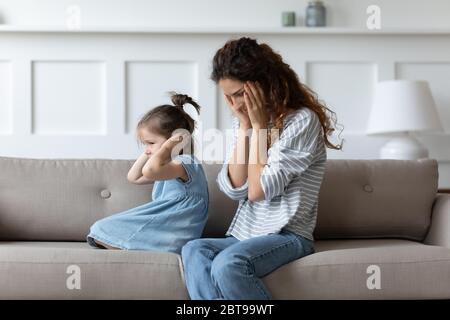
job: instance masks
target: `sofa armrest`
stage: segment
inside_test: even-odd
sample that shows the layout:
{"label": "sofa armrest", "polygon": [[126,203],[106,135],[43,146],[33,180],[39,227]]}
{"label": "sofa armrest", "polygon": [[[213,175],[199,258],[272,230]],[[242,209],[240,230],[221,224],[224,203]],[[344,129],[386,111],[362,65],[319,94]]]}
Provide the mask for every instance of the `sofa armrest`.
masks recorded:
{"label": "sofa armrest", "polygon": [[450,194],[438,193],[434,202],[432,212],[432,216],[431,225],[427,235],[423,243],[430,245],[441,246],[450,248]]}

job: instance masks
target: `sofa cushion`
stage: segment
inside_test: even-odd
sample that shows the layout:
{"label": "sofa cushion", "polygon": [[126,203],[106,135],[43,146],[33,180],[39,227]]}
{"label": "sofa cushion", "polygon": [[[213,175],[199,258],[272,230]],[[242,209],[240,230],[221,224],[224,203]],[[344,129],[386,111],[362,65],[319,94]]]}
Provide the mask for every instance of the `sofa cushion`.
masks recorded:
{"label": "sofa cushion", "polygon": [[[144,251],[131,251],[94,249],[84,242],[0,242],[0,299],[188,299],[189,296],[185,287],[180,256],[176,254]],[[76,289],[77,281],[71,281],[80,274],[80,288]]]}
{"label": "sofa cushion", "polygon": [[133,163],[131,160],[120,160],[32,159],[10,158],[0,157],[0,240],[36,240],[85,241],[91,225],[96,221],[109,215],[123,211],[151,200],[152,185],[135,185],[128,182],[126,176]]}
{"label": "sofa cushion", "polygon": [[209,197],[210,201],[208,214],[209,216],[203,237],[224,237],[225,233],[230,225],[238,206],[238,202],[230,199],[222,193],[218,187],[216,180],[218,174],[222,166],[219,164],[209,164],[204,166],[205,171],[208,181]]}
{"label": "sofa cushion", "polygon": [[[145,251],[129,251],[93,249],[83,242],[0,242],[0,299],[188,299],[180,256],[172,253],[161,253]],[[366,240],[318,240],[315,245],[316,253],[294,261],[277,269],[262,279],[275,299],[402,299],[447,298],[450,291],[450,282],[441,280],[450,278],[450,249],[442,247],[429,246],[416,242],[397,239],[370,239]],[[368,274],[367,267],[377,265],[380,269],[380,289],[368,290],[367,285]],[[73,266],[79,266],[80,281],[80,289],[68,289],[67,283],[74,275]]]}
{"label": "sofa cushion", "polygon": [[[290,263],[279,268],[264,278],[265,283],[276,299],[448,299],[450,290],[450,282],[442,279],[450,279],[450,249],[445,247],[429,246],[413,241],[394,239],[369,239],[367,240],[324,240],[316,242],[316,253]],[[379,290],[375,285],[379,274]]]}
{"label": "sofa cushion", "polygon": [[[0,240],[84,241],[91,225],[99,219],[151,201],[152,185],[133,185],[127,181],[126,176],[134,161],[130,160],[86,159],[28,159],[0,157]],[[316,239],[339,238],[361,238],[394,237],[417,240],[423,240],[430,225],[431,210],[437,192],[438,180],[437,161],[432,159],[414,161],[404,160],[348,160],[328,159],[319,197],[317,228],[314,235]],[[224,235],[236,211],[237,203],[229,199],[218,189],[215,180],[221,164],[204,164],[210,191],[209,217],[204,234],[205,237],[219,237]]]}
{"label": "sofa cushion", "polygon": [[399,238],[423,241],[430,226],[432,209],[436,197],[438,186],[438,164],[435,159],[407,160],[390,160],[386,159],[368,160],[336,160],[327,160],[326,169],[320,191],[317,223],[314,235],[315,239],[346,238]]}

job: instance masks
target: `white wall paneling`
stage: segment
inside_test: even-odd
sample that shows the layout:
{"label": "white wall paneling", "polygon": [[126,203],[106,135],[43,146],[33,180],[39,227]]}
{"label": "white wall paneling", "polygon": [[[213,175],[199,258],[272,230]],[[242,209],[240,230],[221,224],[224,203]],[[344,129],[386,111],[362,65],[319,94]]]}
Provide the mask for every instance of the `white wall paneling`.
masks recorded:
{"label": "white wall paneling", "polygon": [[306,74],[306,83],[313,88],[316,92],[320,93],[320,99],[326,102],[326,104],[331,106],[333,110],[339,117],[339,121],[346,124],[345,130],[347,134],[357,134],[365,131],[367,124],[370,110],[372,95],[377,79],[377,71],[375,63],[367,62],[332,61],[328,62],[308,62]]}
{"label": "white wall paneling", "polygon": [[6,61],[0,61],[0,134],[6,135],[12,133],[12,100],[12,78],[11,67],[10,62]]}
{"label": "white wall paneling", "polygon": [[[126,96],[127,98],[126,133],[133,133],[137,123],[142,116],[150,109],[156,106],[166,104],[171,104],[169,92],[172,91],[189,94],[194,99],[198,99],[198,70],[196,62],[171,61],[173,62],[161,61],[131,62],[126,62],[126,83],[127,87]],[[185,105],[186,110],[195,120],[199,120],[197,114],[190,105]]]}
{"label": "white wall paneling", "polygon": [[450,188],[450,182],[449,184],[450,178],[450,161],[440,161],[438,165],[439,169],[439,187],[442,188],[446,188],[446,189]]}
{"label": "white wall paneling", "polygon": [[379,149],[389,137],[367,137],[365,132],[374,86],[377,81],[395,79],[424,79],[429,81],[446,131],[437,135],[417,135],[430,149],[430,157],[438,159],[440,166],[440,187],[450,187],[450,97],[448,87],[450,71],[450,32],[433,34],[392,32],[374,34],[342,30],[334,32],[267,32],[263,30],[246,33],[207,30],[195,32],[169,32],[145,30],[105,30],[74,32],[29,29],[0,31],[0,32],[0,148],[2,156],[85,158],[135,158],[141,151],[136,144],[134,129],[140,116],[153,106],[170,102],[167,91],[174,90],[189,94],[198,100],[203,109],[199,118],[203,129],[213,128],[226,129],[230,127],[230,113],[220,91],[210,79],[211,61],[214,54],[228,39],[246,35],[258,38],[262,42],[267,42],[284,57],[300,76],[338,116],[338,124],[345,126],[342,134],[338,137],[340,126],[331,140],[336,143],[345,138],[343,151],[328,150],[328,158],[370,159],[378,157]]}
{"label": "white wall paneling", "polygon": [[105,68],[103,62],[79,61],[33,61],[32,94],[32,134],[71,135],[83,134],[106,135],[105,106]]}

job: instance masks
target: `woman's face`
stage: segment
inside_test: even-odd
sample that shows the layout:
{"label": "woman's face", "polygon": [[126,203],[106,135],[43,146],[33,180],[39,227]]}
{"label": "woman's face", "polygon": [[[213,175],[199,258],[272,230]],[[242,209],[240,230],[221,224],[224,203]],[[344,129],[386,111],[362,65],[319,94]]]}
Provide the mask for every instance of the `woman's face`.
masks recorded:
{"label": "woman's face", "polygon": [[233,108],[242,109],[242,111],[247,112],[247,109],[245,108],[244,95],[244,82],[238,80],[226,79],[222,79],[217,83],[222,90],[224,94],[225,99],[229,105],[235,107]]}
{"label": "woman's face", "polygon": [[149,156],[150,156],[158,151],[167,139],[167,138],[159,134],[152,132],[146,128],[141,128],[139,131],[139,136],[141,140],[145,147],[145,153]]}

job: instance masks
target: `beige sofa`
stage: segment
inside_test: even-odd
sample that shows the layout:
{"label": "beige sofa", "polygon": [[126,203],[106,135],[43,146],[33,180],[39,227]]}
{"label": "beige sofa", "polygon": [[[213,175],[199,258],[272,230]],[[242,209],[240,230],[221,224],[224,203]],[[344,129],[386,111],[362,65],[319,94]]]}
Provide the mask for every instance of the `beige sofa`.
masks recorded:
{"label": "beige sofa", "polygon": [[[114,251],[94,249],[86,245],[85,238],[91,224],[103,217],[149,201],[152,187],[132,185],[125,179],[133,160],[44,160],[0,157],[0,299],[188,299],[180,256],[176,254],[138,251]],[[435,160],[404,161],[399,160],[328,160],[319,200],[319,212],[316,232],[316,253],[283,266],[265,277],[264,281],[276,299],[335,299],[450,298],[450,195],[437,194],[438,166]],[[222,237],[234,214],[236,203],[228,199],[217,189],[215,179],[220,165],[204,165],[210,182],[210,215],[204,237]]]}

